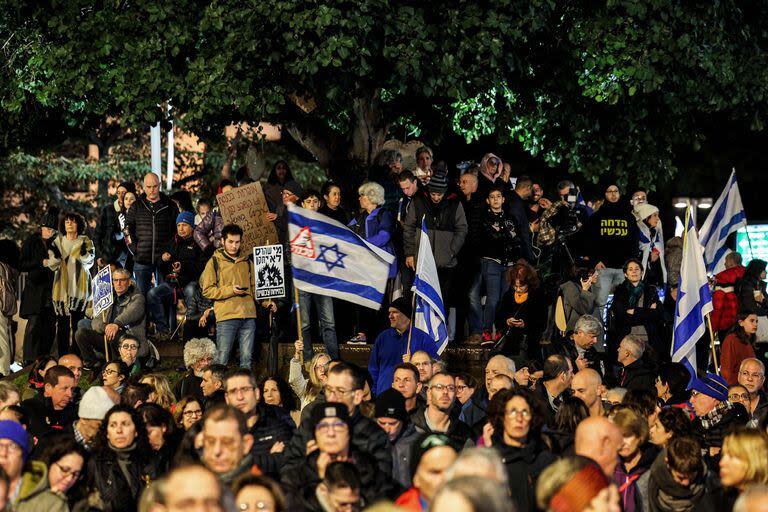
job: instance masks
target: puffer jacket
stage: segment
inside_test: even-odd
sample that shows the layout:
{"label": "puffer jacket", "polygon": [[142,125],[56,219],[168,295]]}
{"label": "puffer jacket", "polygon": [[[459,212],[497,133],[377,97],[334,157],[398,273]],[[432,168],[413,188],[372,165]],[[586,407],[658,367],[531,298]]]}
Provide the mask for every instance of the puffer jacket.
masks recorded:
{"label": "puffer jacket", "polygon": [[557,459],[547,448],[543,441],[538,439],[532,439],[524,446],[519,448],[507,445],[503,442],[502,433],[495,433],[493,437],[493,448],[497,450],[507,471],[510,493],[518,511],[522,512],[537,510],[536,505],[535,492],[538,476]]}
{"label": "puffer jacket", "polygon": [[179,212],[175,204],[165,194],[161,193],[158,203],[151,203],[146,199],[146,194],[142,194],[127,212],[126,222],[131,238],[131,250],[135,257],[135,262],[143,264],[159,264],[161,260],[161,255],[168,247],[176,232],[176,219]]}
{"label": "puffer jacket", "polygon": [[92,320],[91,325],[92,329],[98,332],[104,332],[106,323],[115,323],[120,327],[121,333],[133,335],[139,341],[138,357],[145,357],[149,352],[145,334],[145,313],[146,307],[145,299],[136,285],[132,282],[122,296],[115,295],[113,305],[106,310],[103,315],[96,315]]}
{"label": "puffer jacket", "polygon": [[116,200],[102,207],[98,224],[95,231],[93,240],[96,247],[96,255],[108,263],[112,263],[117,262],[120,255],[126,248],[126,244],[119,220],[118,215],[121,211]]}
{"label": "puffer jacket", "polygon": [[715,288],[712,296],[713,302],[713,311],[711,317],[712,329],[715,331],[726,331],[736,324],[738,311],[740,306],[739,302],[739,298],[736,292],[736,284],[739,279],[743,278],[745,270],[744,266],[740,265],[725,270],[715,275]]}
{"label": "puffer jacket", "polygon": [[295,425],[288,411],[281,407],[266,404],[258,405],[258,420],[250,430],[254,440],[252,449],[253,461],[263,473],[273,476],[278,476],[283,460],[283,453],[269,453],[276,442],[288,443],[295,431]]}
{"label": "puffer jacket", "polygon": [[69,508],[66,496],[53,492],[50,488],[48,477],[48,470],[46,464],[40,461],[33,460],[29,464],[29,469],[22,476],[21,486],[17,497],[11,508],[14,512],[69,512]]}
{"label": "puffer jacket", "polygon": [[[225,249],[218,249],[207,263],[199,281],[203,296],[214,301],[214,312],[217,322],[227,320],[235,319],[256,318],[256,306],[254,300],[252,285],[253,281],[249,256],[233,258],[226,254]],[[235,284],[246,288],[246,293],[242,295],[236,295],[233,288]]]}
{"label": "puffer jacket", "polygon": [[411,256],[416,257],[418,253],[422,217],[424,217],[431,246],[437,268],[452,268],[457,266],[458,262],[457,257],[464,244],[467,235],[468,227],[463,207],[455,196],[445,196],[440,203],[435,204],[428,198],[420,196],[414,198],[404,222],[404,253],[406,257]]}
{"label": "puffer jacket", "polygon": [[181,263],[181,269],[178,274],[177,278],[180,287],[185,287],[189,282],[197,281],[203,269],[204,264],[201,250],[192,237],[185,239],[175,235],[167,251],[171,256],[170,262],[161,262],[161,268],[164,274],[168,274],[172,272],[172,264],[177,261]]}
{"label": "puffer jacket", "polygon": [[221,248],[221,234],[224,224],[223,219],[217,207],[208,213],[195,228],[193,236],[195,241],[200,248],[208,254],[211,254],[207,252],[212,246],[216,249]]}
{"label": "puffer jacket", "polygon": [[493,212],[489,207],[482,213],[480,242],[481,246],[479,250],[480,256],[495,260],[504,265],[511,265],[523,256],[523,243],[517,232],[515,224],[512,218],[502,210],[501,212]]}
{"label": "puffer jacket", "polygon": [[[130,453],[121,455],[110,449],[105,449],[101,453],[97,453],[88,461],[88,484],[89,494],[88,501],[92,508],[106,512],[130,511],[137,510],[137,502],[148,481],[154,478],[156,471],[154,465],[146,460],[145,456],[135,449]],[[126,456],[126,471],[131,475],[132,485],[127,481],[120,467],[118,460],[119,456]]]}

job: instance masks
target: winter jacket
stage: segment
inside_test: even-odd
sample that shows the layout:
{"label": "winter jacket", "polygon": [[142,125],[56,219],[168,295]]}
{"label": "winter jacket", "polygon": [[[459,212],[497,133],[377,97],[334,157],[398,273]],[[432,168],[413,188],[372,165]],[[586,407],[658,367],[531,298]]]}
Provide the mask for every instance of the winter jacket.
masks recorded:
{"label": "winter jacket", "polygon": [[637,256],[639,252],[639,245],[637,229],[637,222],[629,206],[621,202],[613,203],[605,202],[600,208],[589,220],[585,229],[585,241],[591,266],[601,262],[608,268],[621,268],[627,260]]}
{"label": "winter jacket", "polygon": [[176,219],[179,212],[175,204],[165,194],[161,193],[159,201],[151,204],[146,198],[146,194],[142,194],[126,213],[126,221],[131,239],[131,248],[137,263],[146,264],[159,264],[161,260],[160,256],[166,249],[176,233]]}
{"label": "winter jacket", "polygon": [[296,430],[295,425],[288,411],[281,407],[261,403],[257,408],[258,420],[250,429],[250,433],[253,437],[253,445],[252,449],[253,461],[263,473],[274,476],[278,475],[283,462],[283,453],[269,453],[276,442],[288,443]]}
{"label": "winter jacket", "polygon": [[411,449],[414,441],[421,435],[416,429],[414,424],[410,422],[406,422],[403,427],[399,436],[391,443],[393,463],[392,476],[395,483],[399,485],[404,489],[409,488],[412,484],[411,463]]}
{"label": "winter jacket", "polygon": [[432,430],[427,423],[426,416],[427,406],[419,409],[411,415],[411,420],[415,427],[416,431],[420,434],[430,434],[437,433],[446,435],[457,446],[471,445],[472,432],[469,426],[458,419],[458,415],[451,415],[447,432],[440,432]]}
{"label": "winter jacket", "polygon": [[739,299],[736,293],[736,284],[744,275],[745,267],[740,265],[725,270],[719,273],[715,277],[715,286],[712,298],[713,300],[713,311],[711,315],[711,319],[712,327],[715,332],[728,330],[736,324],[739,307]]}
{"label": "winter jacket", "polygon": [[[390,474],[392,470],[392,453],[389,447],[389,441],[386,434],[375,421],[363,416],[357,409],[350,418],[351,432],[351,444],[365,453],[371,454],[376,458],[378,468],[386,474]],[[306,446],[308,441],[314,439],[314,431],[308,418],[302,420],[291,441],[284,449],[284,463],[285,467],[294,466],[303,463],[306,457]]]}
{"label": "winter jacket", "polygon": [[48,475],[48,469],[45,463],[35,460],[29,461],[28,470],[23,473],[20,490],[11,508],[14,512],[68,512],[70,510],[66,496],[52,491],[49,484]]}
{"label": "winter jacket", "polygon": [[54,238],[44,241],[39,233],[34,233],[25,240],[21,249],[20,270],[28,273],[24,289],[22,293],[19,311],[19,317],[26,319],[53,307],[51,301],[54,274],[51,269],[43,265],[42,261],[49,258],[48,251]]}
{"label": "winter jacket", "polygon": [[502,433],[495,433],[493,439],[493,448],[498,452],[507,471],[510,494],[518,511],[523,512],[537,510],[536,505],[535,492],[538,476],[557,459],[547,448],[543,441],[539,439],[532,439],[524,446],[520,448],[506,445],[503,440]]}
{"label": "winter jacket", "polygon": [[118,200],[116,200],[102,207],[98,223],[94,235],[94,241],[97,257],[103,259],[105,263],[114,263],[118,261],[120,254],[126,250],[126,244],[123,232],[121,228],[118,215],[121,211]]}
{"label": "winter jacket", "polygon": [[[766,283],[758,278],[751,278],[745,275],[745,277],[738,281],[736,288],[740,306],[740,309],[753,312],[759,316],[768,316],[768,295],[766,292]],[[754,298],[754,293],[759,290],[763,295],[763,299],[760,303]]]}
{"label": "winter jacket", "polygon": [[422,196],[414,198],[404,222],[404,253],[406,257],[412,256],[416,257],[418,253],[422,217],[424,217],[431,248],[434,255],[437,268],[454,268],[458,263],[457,257],[464,243],[467,233],[467,223],[463,208],[456,197],[444,197],[440,203],[435,204],[429,199]]}
{"label": "winter jacket", "polygon": [[214,249],[219,249],[222,243],[221,234],[224,224],[223,219],[217,207],[211,210],[195,227],[193,235],[194,240],[200,248],[207,254],[212,245]]}
{"label": "winter jacket", "polygon": [[576,323],[580,317],[586,314],[592,314],[595,308],[596,298],[595,294],[590,290],[585,291],[580,283],[572,280],[564,283],[560,286],[560,293],[563,298],[563,304],[567,326],[566,331],[572,331],[575,327]]}
{"label": "winter jacket", "polygon": [[644,473],[636,482],[642,505],[642,510],[649,512],[714,512],[715,508],[709,495],[708,474],[706,466],[702,464],[697,476],[690,485],[684,486],[675,481],[665,462],[667,450],[663,450],[652,463],[650,470]]}
{"label": "winter jacket", "polygon": [[[361,237],[373,245],[382,249],[388,253],[394,255],[395,251],[392,239],[395,228],[394,218],[391,212],[383,209],[382,207],[378,207],[369,214],[364,211],[355,219],[350,222],[349,227]],[[397,274],[397,261],[395,260],[390,266],[388,278],[393,279]]]}
{"label": "winter jacket", "polygon": [[[527,346],[527,353],[530,358],[540,360],[540,338],[546,324],[547,302],[541,289],[531,290],[526,300],[518,304],[515,299],[514,289],[510,288],[502,297],[495,318],[495,324],[497,332],[506,333],[507,340],[501,350],[502,354],[515,357],[522,348]],[[507,326],[507,320],[512,317],[525,321],[524,327]]]}
{"label": "winter jacket", "polygon": [[[565,338],[556,340],[551,343],[545,355],[548,356],[558,354],[567,357],[571,362],[574,372],[578,372],[577,361],[579,354],[579,350],[571,335]],[[604,379],[605,374],[600,355],[594,347],[584,350],[584,358],[587,362],[589,367],[597,371]]]}
{"label": "winter jacket", "polygon": [[[156,472],[153,465],[146,460],[147,454],[143,454],[135,447],[130,451],[119,453],[109,448],[103,448],[88,461],[88,481],[87,486],[90,492],[89,501],[99,503],[96,509],[106,512],[132,511],[137,509],[137,502],[148,481],[155,478]],[[127,473],[131,476],[131,483],[127,481],[118,461],[119,456],[124,458]]]}
{"label": "winter jacket", "polygon": [[[217,322],[234,319],[256,318],[256,307],[253,296],[253,281],[249,256],[232,258],[222,249],[218,249],[207,263],[199,281],[203,294],[207,298],[214,300],[214,312]],[[242,295],[236,295],[233,288],[236,284],[246,289],[246,293]]]}
{"label": "winter jacket", "polygon": [[530,262],[534,261],[532,246],[532,236],[528,219],[528,203],[519,196],[516,191],[511,191],[506,197],[505,208],[515,225],[517,235],[522,243],[520,247],[522,257]]}
{"label": "winter jacket", "polygon": [[467,220],[468,230],[465,242],[461,252],[463,261],[476,261],[482,247],[483,240],[482,233],[482,222],[487,204],[476,191],[468,200],[463,194],[460,200]]}
{"label": "winter jacket", "polygon": [[173,391],[176,400],[180,400],[186,396],[191,396],[200,401],[203,399],[203,394],[201,388],[202,379],[194,374],[190,369],[187,374],[182,378],[178,380],[174,386]]}
{"label": "winter jacket", "polygon": [[721,346],[721,374],[728,384],[730,386],[738,384],[738,376],[741,363],[744,359],[756,357],[754,348],[752,344],[744,341],[739,337],[737,333],[733,332],[727,335]]}
{"label": "winter jacket", "polygon": [[201,274],[204,267],[204,263],[201,249],[195,242],[193,238],[183,239],[176,234],[167,250],[171,257],[170,261],[160,263],[161,271],[166,275],[172,273],[172,264],[175,262],[181,262],[181,269],[177,274],[178,285],[182,288],[191,282],[196,282]]}
{"label": "winter jacket", "polygon": [[48,266],[54,273],[52,297],[54,308],[57,315],[69,315],[71,311],[84,311],[91,294],[91,276],[89,272],[95,261],[95,250],[92,242],[87,236],[79,235],[70,250],[66,251],[64,247],[66,236],[59,234],[54,239],[49,254]]}
{"label": "winter jacket", "polygon": [[614,480],[620,491],[620,496],[623,512],[643,512],[641,493],[638,486],[638,481],[650,468],[658,453],[658,449],[652,445],[646,445],[642,447],[640,459],[637,464],[631,471],[627,471],[623,461],[618,464],[614,473]]}
{"label": "winter jacket", "polygon": [[374,384],[373,393],[377,395],[392,387],[395,366],[403,362],[403,356],[406,352],[410,336],[410,354],[422,350],[427,352],[435,359],[439,358],[434,341],[426,333],[414,327],[411,332],[407,330],[400,334],[393,328],[386,329],[378,335],[371,351],[368,363],[368,369]]}
{"label": "winter jacket", "polygon": [[[727,401],[721,402],[711,411],[702,417],[695,418],[692,423],[692,431],[694,436],[698,438],[702,447],[708,451],[713,447],[718,448],[722,447],[724,437],[733,429],[740,426],[744,426],[749,421],[749,414],[741,403],[732,403]],[[706,457],[709,468],[717,468],[717,464],[719,460],[719,455],[715,457]]]}
{"label": "winter jacket", "polygon": [[40,438],[55,431],[61,431],[68,425],[78,419],[77,410],[77,406],[74,402],[70,404],[62,410],[55,410],[49,397],[39,395],[32,398],[25,400],[20,404],[23,410],[26,412],[29,419],[28,431],[34,438]]}
{"label": "winter jacket", "polygon": [[102,315],[96,315],[91,322],[91,326],[94,331],[104,333],[106,324],[113,323],[118,325],[122,334],[129,334],[135,337],[139,342],[138,357],[145,357],[150,352],[146,341],[145,328],[145,299],[136,285],[132,281],[125,293],[119,296],[113,291],[114,299],[113,305],[108,308]]}
{"label": "winter jacket", "polygon": [[481,223],[479,253],[481,257],[493,259],[506,266],[513,264],[523,256],[523,243],[512,218],[505,211],[494,212],[487,208],[482,214]]}
{"label": "winter jacket", "polygon": [[641,359],[620,368],[617,384],[618,386],[628,390],[642,389],[654,392],[657,373],[654,369],[650,367]]}
{"label": "winter jacket", "polygon": [[[657,353],[662,353],[661,330],[663,319],[663,306],[660,302],[656,288],[651,285],[644,285],[642,297],[634,307],[630,307],[630,283],[626,280],[615,289],[613,301],[609,313],[609,322],[608,335],[610,347],[617,347],[622,339],[632,332],[633,327],[643,327],[647,336],[646,344],[654,347]],[[626,312],[630,309],[634,309],[633,315]]]}

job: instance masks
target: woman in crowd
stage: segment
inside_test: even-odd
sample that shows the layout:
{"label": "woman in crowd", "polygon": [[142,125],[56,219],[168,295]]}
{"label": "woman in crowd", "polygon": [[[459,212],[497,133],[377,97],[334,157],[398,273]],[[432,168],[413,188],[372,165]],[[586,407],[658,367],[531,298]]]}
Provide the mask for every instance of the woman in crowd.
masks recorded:
{"label": "woman in crowd", "polygon": [[642,266],[645,270],[643,274],[643,281],[658,288],[663,287],[666,282],[667,276],[664,250],[665,251],[663,232],[658,208],[647,203],[641,203],[636,206],[634,210],[635,215],[638,219],[638,231]]}
{"label": "woman in crowd", "polygon": [[733,504],[740,493],[750,484],[768,484],[768,435],[764,432],[759,430],[742,428],[734,431],[724,438],[719,466],[721,482],[724,488],[720,501],[723,506],[722,510],[731,510]]}
{"label": "woman in crowd", "polygon": [[492,401],[493,412],[488,408],[493,428],[492,447],[499,452],[504,461],[509,479],[510,494],[519,511],[535,511],[535,498],[534,494],[536,481],[541,472],[556,459],[543,440],[541,433],[544,421],[544,415],[534,394],[526,389],[513,390],[501,390],[494,397]]}
{"label": "woman in crowd", "polygon": [[119,349],[119,354],[120,358],[127,367],[129,376],[132,376],[140,374],[142,370],[137,354],[138,354],[139,343],[137,339],[129,335],[128,336],[124,336],[120,342]]}
{"label": "woman in crowd", "polygon": [[155,403],[167,410],[170,410],[176,400],[173,394],[168,377],[162,374],[153,373],[145,375],[141,379],[141,383],[149,384],[154,389],[149,398],[149,402]]}
{"label": "woman in crowd", "polygon": [[56,359],[49,355],[45,355],[37,357],[33,364],[28,375],[28,387],[24,389],[21,399],[24,400],[28,399],[43,393],[44,385],[43,379],[48,369],[56,365],[57,363]]}
{"label": "woman in crowd", "polygon": [[736,282],[736,292],[739,298],[740,309],[753,312],[760,317],[765,317],[768,313],[768,295],[766,292],[766,261],[759,259],[753,259],[747,264],[743,278]]}
{"label": "woman in crowd", "polygon": [[596,298],[593,288],[597,281],[598,271],[592,272],[584,265],[574,266],[571,279],[560,285],[560,289],[559,293],[562,298],[563,311],[566,324],[565,332],[573,331],[576,323],[579,318],[586,314],[592,314],[595,309],[595,304]]}
{"label": "woman in crowd", "polygon": [[545,324],[547,307],[538,276],[534,268],[526,262],[521,260],[508,271],[507,278],[511,288],[505,293],[497,310],[495,323],[497,332],[503,333],[501,338],[494,348],[507,356],[518,356],[524,358],[542,359],[540,344],[540,337]]}
{"label": "woman in crowd", "polygon": [[321,191],[323,198],[323,205],[319,210],[320,213],[329,217],[344,225],[347,225],[349,221],[349,217],[347,213],[341,205],[341,190],[339,186],[332,181],[328,181],[323,186]]}
{"label": "woman in crowd", "polygon": [[120,394],[125,387],[128,376],[128,368],[123,361],[115,360],[107,364],[102,371],[102,377],[103,385],[112,388]]}
{"label": "woman in crowd", "polygon": [[169,412],[158,404],[152,403],[147,403],[140,406],[138,410],[146,426],[149,444],[152,450],[152,457],[159,474],[165,474],[170,468],[171,462],[175,453],[180,440],[176,430],[173,418]]}
{"label": "woman in crowd", "polygon": [[330,356],[324,352],[317,353],[313,356],[308,365],[308,369],[309,379],[305,378],[302,372],[301,358],[302,356],[303,344],[300,340],[295,343],[295,353],[290,362],[289,379],[289,383],[300,400],[300,410],[301,410],[316,399],[322,391],[327,378],[328,365],[331,360]]}
{"label": "woman in crowd", "polygon": [[485,406],[482,407],[477,404],[483,401],[483,397],[479,396],[479,390],[485,391],[476,378],[469,373],[461,373],[456,376],[456,399],[461,406],[461,411],[458,419],[471,426],[485,418],[486,414]]}
{"label": "woman in crowd", "polygon": [[613,421],[621,431],[623,440],[619,450],[620,462],[617,466],[614,475],[614,480],[619,487],[621,496],[622,510],[626,512],[642,511],[641,501],[635,481],[648,471],[659,451],[651,445],[647,445],[649,430],[646,419],[630,408],[621,407],[613,416]]}
{"label": "woman in crowd", "polygon": [[232,490],[235,497],[235,502],[237,509],[242,511],[251,510],[258,511],[262,510],[272,512],[287,512],[285,497],[280,487],[272,480],[266,477],[247,474],[235,480],[232,486]]}
{"label": "woman in crowd", "polygon": [[293,391],[290,386],[283,378],[278,375],[271,375],[266,377],[260,382],[259,387],[261,394],[261,399],[263,403],[274,406],[282,407],[292,415],[294,421],[298,420],[299,414],[296,394]]}
{"label": "woman in crowd", "polygon": [[655,384],[658,398],[664,405],[684,405],[690,399],[690,394],[687,388],[690,378],[690,374],[685,366],[681,363],[668,362],[662,364],[659,368]]}
{"label": "woman in crowd", "polygon": [[89,272],[95,261],[95,250],[93,242],[84,234],[86,226],[84,219],[76,212],[67,212],[61,219],[59,229],[49,252],[48,266],[54,273],[52,297],[57,324],[56,345],[61,355],[71,352],[71,347],[75,344],[74,337],[78,322],[83,319],[91,290],[91,277]]}
{"label": "woman in crowd", "polygon": [[690,435],[692,427],[690,419],[688,415],[683,409],[676,407],[665,407],[657,416],[655,420],[649,427],[649,441],[660,449],[666,447],[673,438]]}
{"label": "woman in crowd", "polygon": [[748,311],[740,311],[737,316],[737,321],[730,333],[727,335],[721,346],[721,370],[722,374],[729,386],[737,384],[740,365],[744,359],[751,358],[755,358],[754,344],[758,327],[758,316],[754,312]]}
{"label": "woman in crowd", "polygon": [[623,266],[625,281],[616,288],[610,312],[608,339],[609,345],[605,352],[615,359],[616,350],[620,342],[626,335],[631,334],[646,343],[646,347],[654,349],[650,357],[663,356],[669,352],[667,343],[663,347],[660,332],[663,316],[662,308],[656,287],[645,283],[642,279],[643,267],[638,259],[630,259]]}
{"label": "woman in crowd", "polygon": [[729,386],[728,391],[728,400],[732,403],[739,403],[743,405],[749,413],[750,409],[750,395],[748,391],[744,386],[740,384]]}
{"label": "woman in crowd", "polygon": [[89,501],[98,503],[97,509],[107,512],[135,510],[138,499],[148,480],[152,479],[157,475],[150,461],[152,450],[149,444],[146,428],[140,414],[132,408],[117,404],[107,412],[94,442],[93,455],[88,464],[88,477]]}
{"label": "woman in crowd", "polygon": [[13,509],[16,512],[69,512],[71,500],[69,495],[74,486],[80,481],[88,456],[87,451],[74,440],[65,435],[59,435],[48,439],[40,458],[29,462],[23,476],[17,501]]}
{"label": "woman in crowd", "polygon": [[442,486],[433,499],[431,510],[458,510],[462,512],[511,512],[513,508],[504,486],[493,480],[476,476],[463,476],[448,481]]}
{"label": "woman in crowd", "polygon": [[574,448],[575,432],[579,423],[590,415],[589,410],[585,404],[580,398],[573,396],[568,396],[563,399],[558,408],[555,418],[555,423],[550,431],[546,431],[546,436],[550,441],[552,452],[561,456],[574,454]]}
{"label": "woman in crowd", "polygon": [[187,431],[202,418],[203,412],[203,407],[201,402],[193,396],[188,395],[179,400],[173,407],[173,416],[177,427],[184,431]]}
{"label": "woman in crowd", "polygon": [[264,188],[265,196],[271,209],[282,203],[282,193],[285,183],[295,180],[286,160],[278,160],[274,165],[268,177],[266,186]]}

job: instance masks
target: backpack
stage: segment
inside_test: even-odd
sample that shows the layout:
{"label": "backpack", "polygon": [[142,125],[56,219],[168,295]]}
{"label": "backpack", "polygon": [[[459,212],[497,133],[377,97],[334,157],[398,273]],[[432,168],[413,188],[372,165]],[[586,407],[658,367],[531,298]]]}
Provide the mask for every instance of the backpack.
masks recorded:
{"label": "backpack", "polygon": [[0,314],[6,317],[10,318],[14,316],[17,310],[15,272],[5,263],[0,262]]}

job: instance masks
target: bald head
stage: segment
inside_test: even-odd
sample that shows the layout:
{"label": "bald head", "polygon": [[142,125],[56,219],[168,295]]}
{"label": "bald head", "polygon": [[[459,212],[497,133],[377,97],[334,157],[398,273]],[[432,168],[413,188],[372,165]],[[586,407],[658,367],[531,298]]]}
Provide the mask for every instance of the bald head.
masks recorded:
{"label": "bald head", "polygon": [[598,372],[591,368],[587,368],[578,372],[574,376],[571,384],[571,388],[575,396],[579,398],[586,404],[590,411],[590,416],[602,416],[603,412],[602,402],[602,398],[605,392],[605,388],[602,384],[602,380]]}
{"label": "bald head", "polygon": [[151,202],[157,202],[160,198],[160,182],[159,178],[156,174],[152,173],[147,173],[143,179],[143,189],[146,195],[147,200]]}
{"label": "bald head", "polygon": [[618,451],[623,441],[620,428],[605,417],[591,417],[582,421],[577,427],[575,435],[575,453],[592,459],[599,465],[607,477],[612,478],[619,459]]}
{"label": "bald head", "polygon": [[515,362],[511,359],[502,355],[497,355],[489,359],[485,369],[485,378],[486,388],[490,393],[492,378],[497,375],[505,375],[513,379],[516,371]]}
{"label": "bald head", "polygon": [[75,380],[76,386],[81,377],[83,368],[83,363],[80,357],[75,354],[65,354],[59,358],[58,363],[59,365],[67,367],[73,373]]}

